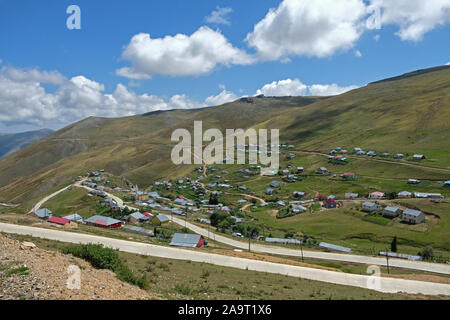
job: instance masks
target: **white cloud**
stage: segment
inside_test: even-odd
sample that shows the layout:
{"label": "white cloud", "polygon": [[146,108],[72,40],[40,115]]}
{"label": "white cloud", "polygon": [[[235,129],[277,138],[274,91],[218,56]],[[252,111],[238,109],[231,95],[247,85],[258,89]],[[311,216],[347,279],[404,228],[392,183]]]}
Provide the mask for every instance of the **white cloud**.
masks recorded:
{"label": "white cloud", "polygon": [[416,41],[421,41],[426,33],[434,29],[438,26],[442,26],[450,21],[450,0],[371,0],[371,4],[373,8],[377,8],[381,10],[381,25],[395,24],[399,26],[399,30],[396,34],[403,40]]}
{"label": "white cloud", "polygon": [[[57,72],[40,71],[35,69],[29,70],[23,70],[4,66],[0,71],[0,126],[13,126],[17,124],[36,126],[47,126],[57,128],[90,116],[113,117],[127,116],[160,110],[198,108],[208,106],[205,102],[194,102],[184,95],[175,95],[169,98],[145,94],[139,95],[129,90],[122,84],[118,84],[113,92],[109,94],[104,93],[104,85],[83,76],[78,76],[68,79]],[[42,84],[54,84],[58,86],[54,93],[47,93]]]}
{"label": "white cloud", "polygon": [[174,76],[178,76],[199,75],[211,72],[216,66],[221,65],[227,66],[236,65],[246,65],[254,62],[254,59],[245,52],[233,46],[219,31],[215,31],[204,25],[191,35],[179,34],[162,38],[152,39],[149,34],[141,33],[133,36],[130,42],[123,53],[122,58],[131,62],[131,67],[122,68],[116,71],[118,75],[134,79],[143,79],[148,78],[155,74]]}
{"label": "white cloud", "polygon": [[233,92],[229,91],[227,91],[224,86],[222,92],[215,96],[209,96],[209,97],[205,99],[205,103],[209,106],[216,106],[220,105],[237,100],[239,98]]}
{"label": "white cloud", "polygon": [[446,64],[446,65],[450,65],[450,62],[449,62],[447,63]]}
{"label": "white cloud", "polygon": [[265,18],[256,24],[253,31],[247,35],[246,40],[250,46],[255,48],[261,59],[274,60],[291,55],[322,57],[330,56],[339,51],[351,48],[363,32],[364,28],[362,21],[366,14],[366,6],[362,0],[344,0],[340,1],[330,0],[285,0],[275,9],[270,9]]}
{"label": "white cloud", "polygon": [[376,41],[379,41],[381,37],[379,34],[377,34],[374,36],[374,40]]}
{"label": "white cloud", "polygon": [[299,96],[306,95],[307,91],[307,86],[305,85],[298,79],[291,80],[290,78],[285,80],[275,81],[269,84],[264,85],[261,89],[257,90],[256,95],[264,94],[266,96]]}
{"label": "white cloud", "polygon": [[326,85],[318,84],[314,84],[309,86],[304,84],[298,79],[291,80],[290,78],[285,80],[275,81],[269,84],[264,85],[261,89],[257,90],[256,95],[264,94],[266,96],[328,96],[341,94],[359,87],[353,86],[341,87],[336,84]]}
{"label": "white cloud", "polygon": [[220,24],[229,25],[231,24],[227,16],[234,11],[229,7],[220,7],[218,6],[210,15],[205,18],[205,21],[208,23]]}
{"label": "white cloud", "polygon": [[344,93],[358,88],[358,86],[352,86],[340,87],[339,85],[335,84],[328,85],[314,84],[309,87],[309,95],[314,96],[330,96],[342,94]]}
{"label": "white cloud", "polygon": [[360,50],[356,50],[355,52],[355,56],[359,58],[360,57],[362,57],[362,54]]}

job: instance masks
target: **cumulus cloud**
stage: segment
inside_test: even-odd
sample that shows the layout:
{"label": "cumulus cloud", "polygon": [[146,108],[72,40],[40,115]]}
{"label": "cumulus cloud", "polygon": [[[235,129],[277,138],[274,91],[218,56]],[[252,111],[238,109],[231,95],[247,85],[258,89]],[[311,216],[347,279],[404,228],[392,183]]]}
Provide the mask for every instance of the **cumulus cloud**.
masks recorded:
{"label": "cumulus cloud", "polygon": [[221,7],[217,6],[215,10],[208,16],[204,19],[207,23],[220,24],[229,25],[231,24],[227,16],[234,11],[229,7]]}
{"label": "cumulus cloud", "polygon": [[265,18],[256,24],[253,31],[247,35],[246,40],[250,47],[254,47],[261,59],[274,60],[291,55],[297,55],[322,58],[330,56],[339,51],[351,48],[365,29],[362,20],[367,14],[366,6],[362,0],[344,0],[340,1],[330,0],[285,0],[275,9],[270,9]]}
{"label": "cumulus cloud", "polygon": [[450,62],[449,62],[447,63],[446,64],[446,65],[450,65]]}
{"label": "cumulus cloud", "polygon": [[209,106],[215,106],[220,105],[237,100],[239,98],[233,92],[229,91],[227,91],[225,87],[221,85],[222,90],[218,95],[214,96],[210,96],[205,99],[205,103]]}
{"label": "cumulus cloud", "polygon": [[261,89],[257,90],[256,96],[262,94],[266,96],[299,96],[306,95],[308,87],[304,84],[298,79],[291,80],[290,78],[285,80],[275,81],[269,84],[264,85]]}
{"label": "cumulus cloud", "polygon": [[253,58],[244,51],[233,46],[219,31],[215,31],[204,25],[191,35],[180,34],[153,39],[146,33],[141,33],[133,36],[130,42],[122,54],[122,58],[131,62],[131,67],[126,67],[119,69],[116,73],[121,76],[134,79],[143,79],[148,78],[155,74],[174,76],[178,76],[199,75],[209,73],[217,66],[245,65],[254,62]]}
{"label": "cumulus cloud", "polygon": [[259,95],[263,94],[266,96],[329,96],[341,94],[359,87],[353,86],[341,87],[336,84],[325,85],[319,84],[307,85],[303,83],[298,79],[291,80],[290,78],[285,80],[275,81],[269,84],[264,85],[261,89],[257,90],[255,95]]}
{"label": "cumulus cloud", "polygon": [[[0,71],[0,126],[10,126],[18,123],[34,126],[48,126],[57,128],[67,124],[90,116],[113,117],[127,116],[159,110],[198,108],[208,106],[205,102],[192,101],[185,95],[175,95],[169,98],[145,94],[139,95],[131,91],[124,84],[118,84],[112,93],[104,93],[104,85],[83,76],[78,76],[68,79],[59,73],[36,70],[25,70],[8,67],[2,67]],[[58,86],[54,93],[48,93],[42,84],[54,84]]]}
{"label": "cumulus cloud", "polygon": [[429,0],[425,1],[421,0],[371,0],[371,7],[379,10],[382,25],[394,24],[399,26],[399,30],[396,34],[403,40],[414,41],[421,41],[426,33],[449,22],[450,20],[450,0]]}
{"label": "cumulus cloud", "polygon": [[355,56],[359,58],[360,57],[362,57],[362,54],[360,50],[356,50],[355,52]]}
{"label": "cumulus cloud", "polygon": [[330,96],[342,94],[344,93],[358,88],[358,86],[348,86],[342,87],[336,84],[326,85],[316,84],[309,86],[309,95],[314,96]]}

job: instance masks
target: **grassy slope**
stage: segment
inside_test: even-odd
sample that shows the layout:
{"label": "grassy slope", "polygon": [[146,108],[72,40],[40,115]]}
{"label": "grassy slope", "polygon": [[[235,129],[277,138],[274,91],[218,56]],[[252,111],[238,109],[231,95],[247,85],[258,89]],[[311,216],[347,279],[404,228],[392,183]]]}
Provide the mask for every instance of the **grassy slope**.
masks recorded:
{"label": "grassy slope", "polygon": [[[295,142],[297,148],[327,152],[332,148],[339,146],[349,149],[356,146],[381,152],[424,153],[430,158],[423,164],[444,167],[448,167],[450,163],[450,154],[447,150],[450,136],[450,66],[376,83],[329,99],[307,98],[256,98],[253,104],[238,101],[218,107],[198,110],[182,110],[152,113],[146,115],[114,119],[89,118],[65,128],[34,144],[0,161],[0,201],[19,202],[36,197],[86,171],[103,168],[117,175],[122,175],[144,187],[156,179],[186,175],[193,168],[189,166],[175,166],[169,161],[171,149],[170,137],[173,130],[182,127],[191,129],[195,120],[204,120],[204,128],[215,127],[222,129],[231,128],[279,128],[283,140]],[[380,172],[388,169],[391,173],[401,169],[403,175],[417,172],[416,177],[421,178],[422,173],[408,168],[396,168],[377,164]],[[359,166],[354,162],[355,169]]]}

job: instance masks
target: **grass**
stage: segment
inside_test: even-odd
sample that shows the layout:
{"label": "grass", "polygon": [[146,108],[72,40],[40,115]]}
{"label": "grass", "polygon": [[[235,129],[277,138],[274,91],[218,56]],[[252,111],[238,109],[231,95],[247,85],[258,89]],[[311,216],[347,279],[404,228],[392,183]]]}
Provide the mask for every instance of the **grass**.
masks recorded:
{"label": "grass", "polygon": [[90,244],[88,245],[72,245],[62,248],[61,252],[64,254],[71,254],[76,257],[81,258],[89,262],[94,268],[101,269],[107,269],[113,271],[120,280],[138,286],[144,289],[149,287],[148,282],[144,277],[140,278],[135,275],[124,261],[120,258],[118,252],[109,248],[105,248],[101,245],[96,245]]}

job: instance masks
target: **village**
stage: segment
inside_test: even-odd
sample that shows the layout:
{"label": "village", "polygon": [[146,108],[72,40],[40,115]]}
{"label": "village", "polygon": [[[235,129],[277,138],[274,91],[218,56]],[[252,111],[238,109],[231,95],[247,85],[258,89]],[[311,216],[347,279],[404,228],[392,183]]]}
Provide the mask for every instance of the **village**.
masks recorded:
{"label": "village", "polygon": [[[408,200],[431,201],[439,204],[449,192],[450,181],[436,181],[432,192],[414,191],[422,181],[412,178],[403,181],[405,189],[394,192],[373,191],[364,194],[350,190],[344,190],[338,194],[328,194],[324,192],[296,189],[297,184],[310,178],[329,179],[342,185],[358,181],[359,175],[353,172],[334,173],[335,169],[329,171],[326,167],[310,168],[294,165],[292,161],[299,157],[293,145],[284,144],[279,146],[286,163],[274,174],[261,173],[261,166],[224,166],[224,170],[218,168],[222,165],[195,168],[189,176],[169,181],[155,181],[150,187],[143,190],[125,179],[119,179],[101,169],[76,178],[75,186],[85,189],[89,197],[97,199],[96,212],[89,211],[89,215],[81,215],[76,212],[54,215],[51,207],[39,208],[29,214],[50,224],[70,229],[85,225],[137,234],[153,238],[170,240],[169,245],[193,248],[200,248],[208,244],[209,239],[192,232],[187,228],[178,229],[166,226],[173,225],[174,216],[216,232],[235,238],[246,238],[273,245],[305,245],[318,250],[346,252],[353,252],[356,248],[349,248],[326,238],[293,231],[281,232],[275,228],[258,221],[263,212],[274,212],[277,221],[285,221],[297,216],[316,216],[336,210],[353,210],[361,215],[363,220],[386,225],[393,225],[402,229],[425,224],[428,219],[434,219],[433,213],[421,210],[413,205],[399,201]],[[378,157],[375,151],[365,152],[355,147],[352,154],[341,148],[336,148],[326,157],[330,167],[339,168],[352,161],[351,157]],[[404,254],[379,250],[378,255],[393,255],[414,260],[423,260],[422,256],[415,254]],[[426,158],[422,155],[414,155],[410,161],[419,162]],[[245,147],[246,153],[259,150],[248,145]],[[404,154],[396,154],[393,159],[404,159]],[[387,159],[389,155],[382,152],[379,159]],[[442,188],[441,194],[433,191]]]}

